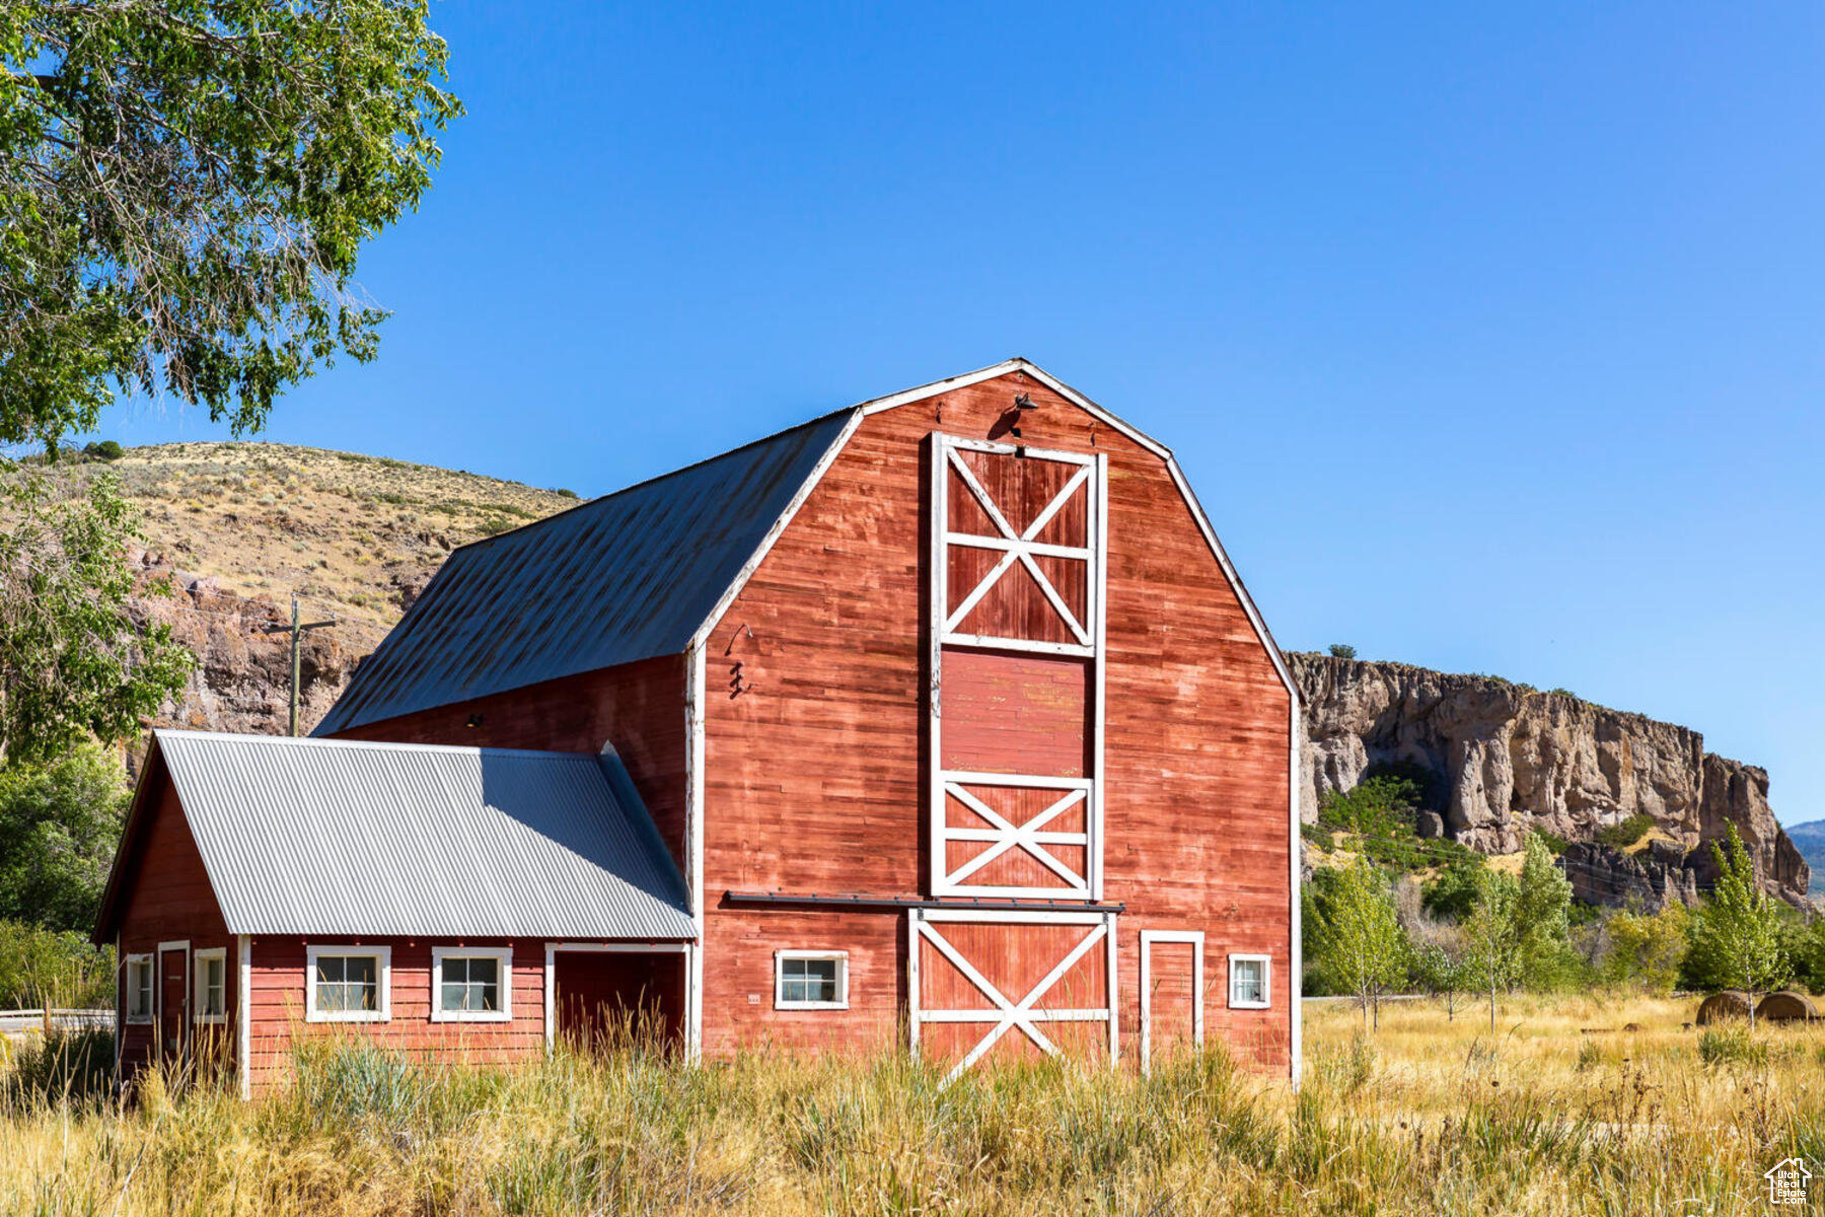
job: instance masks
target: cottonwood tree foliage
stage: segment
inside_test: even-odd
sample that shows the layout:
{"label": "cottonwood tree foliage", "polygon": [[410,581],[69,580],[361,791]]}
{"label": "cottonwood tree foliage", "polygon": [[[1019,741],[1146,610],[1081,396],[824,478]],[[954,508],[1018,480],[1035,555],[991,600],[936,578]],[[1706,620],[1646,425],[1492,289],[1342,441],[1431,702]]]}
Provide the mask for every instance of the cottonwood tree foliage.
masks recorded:
{"label": "cottonwood tree foliage", "polygon": [[1521,903],[1521,888],[1516,876],[1488,869],[1481,874],[1479,899],[1462,927],[1465,971],[1476,987],[1488,995],[1491,1032],[1495,1030],[1498,993],[1508,991],[1521,981],[1523,929],[1516,915]]}
{"label": "cottonwood tree foliage", "polygon": [[1712,895],[1692,918],[1686,967],[1705,987],[1742,989],[1749,997],[1752,1030],[1757,995],[1777,988],[1788,980],[1792,971],[1784,940],[1786,919],[1781,909],[1756,886],[1753,866],[1735,826],[1730,826],[1726,849],[1711,845],[1720,872]]}
{"label": "cottonwood tree foliage", "polygon": [[33,925],[57,932],[88,931],[93,925],[123,822],[128,796],[120,784],[120,764],[92,745],[79,748],[43,765],[12,765],[0,772],[0,919]]}
{"label": "cottonwood tree foliage", "polygon": [[1376,867],[1359,857],[1338,871],[1330,890],[1322,924],[1322,958],[1330,982],[1340,991],[1355,995],[1362,1004],[1364,1023],[1368,1023],[1372,1005],[1378,1029],[1380,993],[1400,986],[1406,978],[1406,943],[1386,880]]}
{"label": "cottonwood tree foliage", "polygon": [[372,359],[383,312],[356,296],[352,278],[361,246],[419,202],[440,156],[434,135],[461,107],[443,88],[446,46],[427,26],[424,0],[0,0],[0,443],[57,445],[64,436],[90,430],[117,392],[169,393],[243,432],[260,429],[276,394],[342,353]]}
{"label": "cottonwood tree foliage", "polygon": [[[182,689],[194,659],[165,626],[141,627],[129,614],[127,601],[138,585],[122,551],[139,533],[135,517],[111,477],[103,475],[84,494],[56,488],[39,476],[0,485],[0,640],[0,761],[9,765],[50,760],[94,738],[112,742],[135,732],[140,720]],[[152,584],[141,591],[168,590],[168,585]]]}

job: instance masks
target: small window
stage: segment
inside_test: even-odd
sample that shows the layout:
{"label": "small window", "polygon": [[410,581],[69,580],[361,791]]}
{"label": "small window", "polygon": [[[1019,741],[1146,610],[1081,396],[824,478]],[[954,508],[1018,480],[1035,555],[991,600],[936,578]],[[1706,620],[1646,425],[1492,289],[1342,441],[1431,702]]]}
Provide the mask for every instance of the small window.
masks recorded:
{"label": "small window", "polygon": [[847,980],[847,954],[843,952],[799,951],[780,951],[776,956],[776,1009],[843,1009],[848,1007]]}
{"label": "small window", "polygon": [[154,1018],[153,958],[150,954],[127,955],[125,975],[126,985],[126,1018],[129,1023],[151,1023]]}
{"label": "small window", "polygon": [[434,996],[432,1021],[507,1021],[511,1019],[511,949],[433,948],[432,983]]}
{"label": "small window", "polygon": [[1229,960],[1229,1005],[1233,1008],[1267,1008],[1270,1004],[1270,977],[1271,957],[1264,955],[1230,955]]}
{"label": "small window", "polygon": [[194,1004],[196,1023],[225,1023],[226,1005],[226,952],[224,948],[195,951],[194,960],[196,992]]}
{"label": "small window", "polygon": [[387,1021],[389,1017],[390,949],[385,947],[326,947],[307,947],[308,994],[307,1021]]}

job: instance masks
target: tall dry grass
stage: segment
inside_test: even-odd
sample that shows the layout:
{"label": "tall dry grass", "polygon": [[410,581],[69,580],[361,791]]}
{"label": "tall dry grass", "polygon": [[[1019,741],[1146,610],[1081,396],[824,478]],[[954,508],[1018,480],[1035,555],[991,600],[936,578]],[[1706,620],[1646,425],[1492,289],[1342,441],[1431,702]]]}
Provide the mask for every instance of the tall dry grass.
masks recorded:
{"label": "tall dry grass", "polygon": [[1450,1023],[1439,1006],[1410,1002],[1383,1009],[1381,1033],[1364,1037],[1353,1009],[1307,1007],[1308,1081],[1302,1092],[1234,1070],[1219,1053],[1169,1063],[1153,1076],[1051,1065],[980,1072],[945,1090],[936,1071],[896,1056],[860,1062],[755,1053],[725,1064],[690,1069],[635,1044],[601,1056],[562,1053],[540,1065],[512,1071],[420,1068],[377,1050],[319,1044],[301,1050],[291,1088],[250,1105],[203,1084],[178,1097],[154,1079],[130,1108],[85,1090],[87,1075],[20,1054],[0,1097],[0,1212],[11,1214],[296,1214],[1299,1213],[1763,1214],[1762,1172],[1783,1157],[1825,1158],[1825,1030],[1771,1028],[1709,1036],[1680,1028],[1689,1007],[1664,1001],[1590,999],[1509,1003],[1495,1035],[1473,1010]]}

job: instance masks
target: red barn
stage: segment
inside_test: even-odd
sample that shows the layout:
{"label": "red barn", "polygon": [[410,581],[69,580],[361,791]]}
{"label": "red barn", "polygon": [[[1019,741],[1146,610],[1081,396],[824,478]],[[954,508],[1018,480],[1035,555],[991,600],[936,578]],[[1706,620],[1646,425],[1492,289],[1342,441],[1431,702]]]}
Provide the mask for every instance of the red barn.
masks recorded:
{"label": "red barn", "polygon": [[900,1043],[960,1070],[993,1053],[1132,1060],[1213,1038],[1262,1068],[1298,1075],[1297,701],[1285,664],[1169,451],[1023,359],[849,408],[454,553],[307,742],[157,734],[96,936],[120,944],[125,1064],[198,1042],[201,1019],[219,1020],[246,1087],[267,1081],[297,1029],[331,1008],[398,1046],[506,1060],[635,1005],[655,1009],[689,1052],[722,1056],[748,1045],[863,1051]]}

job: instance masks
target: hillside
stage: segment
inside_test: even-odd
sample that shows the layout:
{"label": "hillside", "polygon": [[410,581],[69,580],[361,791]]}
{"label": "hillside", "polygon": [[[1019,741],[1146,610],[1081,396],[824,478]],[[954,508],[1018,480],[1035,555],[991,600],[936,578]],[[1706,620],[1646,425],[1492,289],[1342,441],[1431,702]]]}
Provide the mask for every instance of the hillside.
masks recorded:
{"label": "hillside", "polygon": [[1817,820],[1787,827],[1787,833],[1812,868],[1811,893],[1814,897],[1825,896],[1825,820]]}
{"label": "hillside", "polygon": [[286,728],[289,675],[287,640],[262,628],[289,618],[289,596],[298,594],[306,620],[336,619],[336,626],[310,634],[303,655],[303,730],[315,724],[340,692],[355,661],[373,649],[453,548],[576,505],[576,496],[472,474],[377,457],[268,443],[175,443],[129,449],[118,461],[60,464],[56,475],[82,483],[110,472],[143,515],[148,544],[136,557],[149,580],[171,577],[177,595],[142,597],[137,609],[145,619],[169,622],[202,661],[182,704],[168,708],[163,723],[227,731],[282,732]]}
{"label": "hillside", "polygon": [[[1520,850],[1527,832],[1543,832],[1566,843],[1561,861],[1578,897],[1592,904],[1690,902],[1709,889],[1716,875],[1710,846],[1737,828],[1766,890],[1796,904],[1806,900],[1810,868],[1772,813],[1765,770],[1707,752],[1699,731],[1598,705],[1561,690],[1547,691],[1489,676],[1448,674],[1404,664],[1295,653],[1289,657],[1304,700],[1304,812],[1313,820],[1326,793],[1354,787],[1376,765],[1408,765],[1432,775],[1432,807],[1420,813],[1420,835],[1447,837],[1486,855]],[[1626,832],[1628,841],[1604,840]]]}

